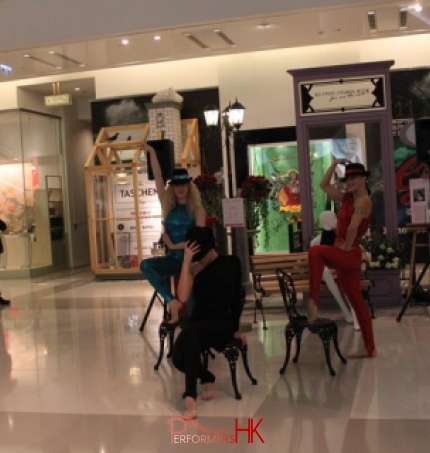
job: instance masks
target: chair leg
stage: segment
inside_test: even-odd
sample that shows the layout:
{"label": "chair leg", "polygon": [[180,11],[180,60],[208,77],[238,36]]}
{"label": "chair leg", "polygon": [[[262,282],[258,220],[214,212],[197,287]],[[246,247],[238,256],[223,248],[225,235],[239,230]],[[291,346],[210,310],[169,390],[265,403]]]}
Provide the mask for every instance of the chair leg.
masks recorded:
{"label": "chair leg", "polygon": [[258,298],[255,302],[254,315],[254,323],[257,323],[256,316],[257,307],[260,311],[262,316],[263,322],[263,330],[268,330],[267,326],[266,325],[266,321],[264,311],[263,303],[262,298]]}
{"label": "chair leg", "polygon": [[157,296],[157,292],[155,291],[154,291],[147,309],[145,313],[144,317],[140,326],[139,329],[140,332],[143,332],[145,326],[153,305]]}
{"label": "chair leg", "polygon": [[318,333],[323,343],[324,351],[327,364],[331,376],[335,376],[336,374],[331,364],[330,349],[331,338],[333,338],[335,334],[333,327],[329,328],[327,328],[321,329]]}
{"label": "chair leg", "polygon": [[170,358],[172,354],[174,341],[174,331],[170,330],[168,334],[169,340],[169,350],[167,355],[166,358]]}
{"label": "chair leg", "polygon": [[161,323],[159,329],[159,334],[160,346],[159,355],[156,363],[154,366],[154,370],[156,370],[157,371],[163,358],[164,352],[164,343],[165,339],[168,334],[168,331],[164,324],[165,323]]}
{"label": "chair leg", "polygon": [[240,400],[242,397],[238,389],[236,371],[236,366],[239,355],[239,351],[237,347],[228,347],[222,351],[222,352],[227,359],[229,364],[231,374],[231,378],[235,396],[236,399]]}
{"label": "chair leg", "polygon": [[333,338],[333,342],[334,348],[336,352],[342,363],[346,364],[347,362],[346,358],[343,356],[340,350],[338,342],[338,329],[336,324],[334,331]]}
{"label": "chair leg", "polygon": [[203,360],[203,364],[206,370],[208,369],[209,354],[209,350],[204,350],[202,354]]}
{"label": "chair leg", "polygon": [[250,380],[253,386],[258,384],[257,380],[253,377],[249,368],[248,360],[247,355],[247,350],[248,348],[246,344],[240,347],[240,351],[242,356],[242,360],[245,371]]}
{"label": "chair leg", "polygon": [[280,370],[280,374],[284,374],[290,358],[291,344],[293,339],[295,335],[294,329],[288,324],[285,328],[286,351],[286,353],[283,365],[281,369]]}
{"label": "chair leg", "polygon": [[300,355],[301,349],[301,342],[303,330],[303,328],[297,328],[296,326],[294,332],[295,330],[296,344],[296,353],[294,359],[293,357],[293,362],[296,363],[297,363],[298,360]]}

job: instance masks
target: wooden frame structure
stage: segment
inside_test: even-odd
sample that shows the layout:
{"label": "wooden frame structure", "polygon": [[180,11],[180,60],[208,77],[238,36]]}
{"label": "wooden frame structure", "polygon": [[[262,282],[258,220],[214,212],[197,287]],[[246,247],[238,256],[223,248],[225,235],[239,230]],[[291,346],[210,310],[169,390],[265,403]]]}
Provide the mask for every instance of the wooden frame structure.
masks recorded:
{"label": "wooden frame structure", "polygon": [[[149,124],[145,123],[138,124],[104,127],[100,131],[85,164],[85,177],[89,234],[91,269],[94,274],[103,277],[135,276],[140,274],[139,264],[142,259],[150,256],[144,252],[141,232],[147,220],[159,216],[161,222],[161,215],[142,213],[139,197],[139,176],[146,171],[147,167],[145,151],[138,149],[139,143],[148,139],[149,133]],[[180,162],[175,162],[176,167],[191,167],[192,173],[200,174],[201,162],[197,119],[181,120],[184,147],[181,156]],[[116,184],[120,183],[120,178],[125,178],[132,181],[132,189],[128,192],[132,195],[134,209],[131,216],[118,218],[115,212],[115,196]],[[118,222],[123,222],[129,225],[136,232],[137,248],[137,254],[132,254],[130,250],[124,256],[119,252],[120,246],[117,232]]]}

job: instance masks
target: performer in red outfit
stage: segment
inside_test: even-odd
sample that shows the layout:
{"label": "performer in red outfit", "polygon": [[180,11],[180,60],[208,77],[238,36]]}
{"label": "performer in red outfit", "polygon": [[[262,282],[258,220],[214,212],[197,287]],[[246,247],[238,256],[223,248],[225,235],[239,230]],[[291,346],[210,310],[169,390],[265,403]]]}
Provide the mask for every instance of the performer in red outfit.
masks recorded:
{"label": "performer in red outfit", "polygon": [[372,205],[366,183],[369,173],[362,164],[356,163],[346,165],[345,176],[343,180],[346,184],[347,192],[343,193],[331,185],[331,179],[337,164],[345,164],[349,161],[342,159],[335,159],[323,178],[319,186],[334,200],[342,203],[338,216],[335,246],[314,246],[309,250],[310,284],[310,297],[308,303],[308,322],[316,322],[317,314],[319,303],[319,292],[324,266],[335,269],[339,284],[353,307],[360,327],[364,342],[364,348],[348,356],[352,358],[374,357],[376,354],[371,319],[360,289],[360,269],[362,258],[362,251],[358,240],[367,232]]}

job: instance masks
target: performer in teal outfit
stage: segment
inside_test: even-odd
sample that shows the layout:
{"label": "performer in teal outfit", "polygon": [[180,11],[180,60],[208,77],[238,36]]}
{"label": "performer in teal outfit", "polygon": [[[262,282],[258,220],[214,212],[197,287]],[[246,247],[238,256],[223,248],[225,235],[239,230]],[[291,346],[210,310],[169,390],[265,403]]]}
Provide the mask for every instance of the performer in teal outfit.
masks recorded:
{"label": "performer in teal outfit", "polygon": [[169,323],[175,324],[178,320],[178,314],[181,302],[177,300],[171,291],[168,277],[180,274],[184,252],[186,246],[185,239],[188,229],[193,226],[205,226],[205,211],[201,204],[200,195],[198,189],[191,181],[192,179],[185,168],[175,169],[167,187],[165,187],[160,167],[155,150],[146,143],[142,143],[139,149],[144,149],[150,156],[150,160],[155,180],[158,196],[161,204],[164,221],[164,232],[161,236],[169,251],[166,256],[142,260],[140,268],[147,279],[154,288],[164,299],[169,305],[171,317]]}

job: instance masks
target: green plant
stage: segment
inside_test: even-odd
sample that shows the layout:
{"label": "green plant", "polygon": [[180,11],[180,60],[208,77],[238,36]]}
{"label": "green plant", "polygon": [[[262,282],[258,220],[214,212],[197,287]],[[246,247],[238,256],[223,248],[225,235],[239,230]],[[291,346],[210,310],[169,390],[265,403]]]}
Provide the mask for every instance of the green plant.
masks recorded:
{"label": "green plant", "polygon": [[362,238],[360,242],[365,251],[365,259],[369,269],[401,269],[406,261],[404,257],[404,244],[400,243],[396,240],[387,238],[385,234],[376,230]]}
{"label": "green plant", "polygon": [[245,209],[248,228],[254,230],[262,226],[265,236],[265,246],[267,247],[269,240],[268,232],[269,202],[269,195],[272,189],[272,183],[266,178],[262,176],[248,176],[241,185],[241,197],[245,199]]}
{"label": "green plant", "polygon": [[220,184],[215,176],[211,174],[203,174],[198,176],[193,180],[199,190],[203,206],[208,216],[213,216],[217,218],[219,222],[222,222],[222,205],[223,191],[222,184]]}

